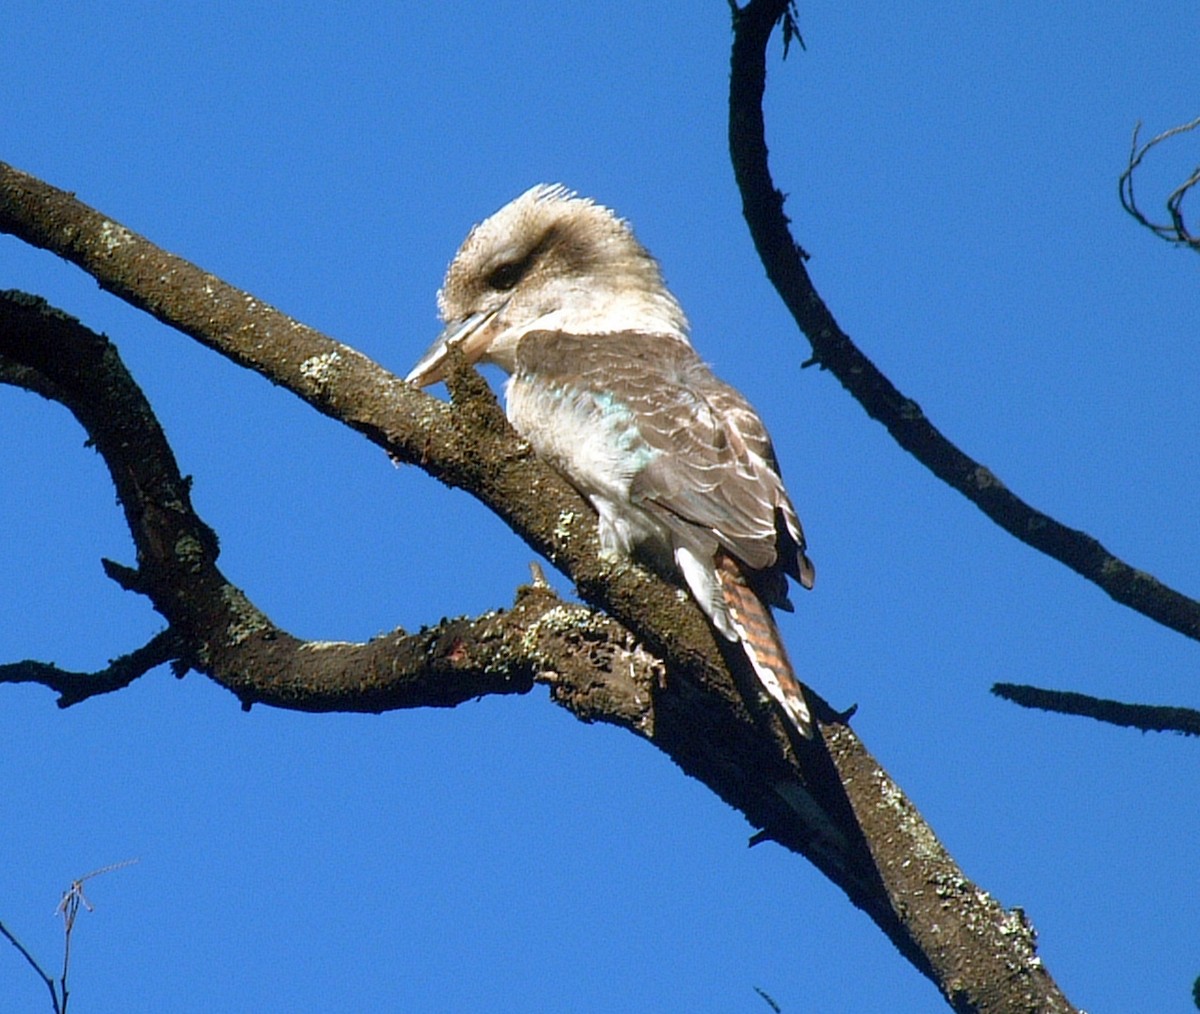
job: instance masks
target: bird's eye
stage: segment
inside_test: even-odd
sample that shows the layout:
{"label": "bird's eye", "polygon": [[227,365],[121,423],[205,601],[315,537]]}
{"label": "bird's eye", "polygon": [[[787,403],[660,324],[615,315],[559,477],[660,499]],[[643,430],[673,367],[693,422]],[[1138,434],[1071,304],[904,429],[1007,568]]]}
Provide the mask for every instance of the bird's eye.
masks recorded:
{"label": "bird's eye", "polygon": [[509,262],[500,265],[491,272],[487,279],[487,285],[494,290],[503,291],[511,290],[519,282],[529,265],[527,260],[516,262]]}

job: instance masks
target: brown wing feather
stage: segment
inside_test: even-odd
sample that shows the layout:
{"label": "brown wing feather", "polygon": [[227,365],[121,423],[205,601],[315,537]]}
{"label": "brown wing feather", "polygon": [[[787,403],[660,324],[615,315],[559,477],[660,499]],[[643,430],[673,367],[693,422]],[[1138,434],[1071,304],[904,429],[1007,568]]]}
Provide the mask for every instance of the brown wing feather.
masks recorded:
{"label": "brown wing feather", "polygon": [[714,376],[690,346],[671,336],[646,334],[575,335],[536,331],[522,338],[517,369],[528,368],[544,381],[615,395],[634,417],[641,442],[660,453],[636,474],[630,492],[633,500],[654,513],[683,543],[711,558],[719,544],[755,573],[756,590],[770,603],[787,605],[785,573],[811,588],[812,566],[806,555],[802,528],[780,479],[770,438],[756,413],[740,393]]}

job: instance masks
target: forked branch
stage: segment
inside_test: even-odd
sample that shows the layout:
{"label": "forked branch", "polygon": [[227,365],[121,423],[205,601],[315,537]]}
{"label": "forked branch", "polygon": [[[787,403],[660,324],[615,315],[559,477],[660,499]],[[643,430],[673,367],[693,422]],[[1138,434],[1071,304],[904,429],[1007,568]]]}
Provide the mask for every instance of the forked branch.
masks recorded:
{"label": "forked branch", "polygon": [[600,561],[593,518],[583,501],[510,431],[483,381],[467,370],[451,377],[452,406],[409,388],[355,351],[324,337],[135,235],[65,193],[0,164],[0,228],[73,261],[129,302],[293,391],[315,407],[364,433],[397,460],[410,461],[487,503],[533,546],[569,573],[584,597],[622,623],[565,604],[539,588],[522,595],[511,612],[449,623],[417,635],[389,634],[363,645],[303,642],[279,628],[218,572],[216,539],[191,509],[187,488],[148,408],[108,342],[36,300],[0,300],[3,378],[64,402],[82,420],[109,466],[138,549],[137,567],[109,567],[127,588],[149,595],[181,646],[175,665],[202,670],[243,700],[318,712],[450,704],[481,694],[523,692],[535,681],[549,682],[555,699],[584,719],[614,722],[648,739],[743,814],[761,833],[806,856],[866,912],[918,970],[937,981],[956,1010],[1009,1010],[1014,997],[1034,997],[1034,1010],[1069,1010],[1036,956],[1034,931],[965,877],[908,800],[834,711],[814,694],[810,700],[825,739],[797,758],[772,715],[744,693],[753,676],[736,681],[695,604],[639,567]]}

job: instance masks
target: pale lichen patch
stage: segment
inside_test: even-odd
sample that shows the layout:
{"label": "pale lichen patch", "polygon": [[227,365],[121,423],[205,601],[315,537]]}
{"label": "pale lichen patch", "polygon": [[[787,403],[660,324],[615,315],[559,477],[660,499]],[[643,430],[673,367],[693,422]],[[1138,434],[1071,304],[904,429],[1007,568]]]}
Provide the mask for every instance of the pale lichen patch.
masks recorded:
{"label": "pale lichen patch", "polygon": [[879,768],[874,773],[877,781],[880,801],[879,805],[895,813],[897,826],[905,832],[909,839],[912,853],[920,858],[936,860],[944,857],[944,850],[928,825],[924,823],[895,783]]}
{"label": "pale lichen patch", "polygon": [[579,516],[576,512],[568,509],[560,513],[554,529],[554,538],[559,541],[564,541],[568,538],[571,528]]}
{"label": "pale lichen patch", "polygon": [[237,646],[258,632],[271,629],[271,625],[265,616],[251,604],[242,591],[234,586],[226,584],[221,593],[233,616],[226,630],[228,645]]}
{"label": "pale lichen patch", "polygon": [[335,350],[310,357],[301,363],[299,369],[301,375],[319,388],[324,388],[334,379],[341,362],[341,354]]}
{"label": "pale lichen patch", "polygon": [[183,563],[194,573],[199,571],[204,558],[204,546],[194,535],[184,534],[176,542],[174,548],[176,559]]}
{"label": "pale lichen patch", "polygon": [[129,230],[112,221],[106,220],[100,226],[100,240],[108,254],[112,254],[118,247],[132,241],[134,236]]}

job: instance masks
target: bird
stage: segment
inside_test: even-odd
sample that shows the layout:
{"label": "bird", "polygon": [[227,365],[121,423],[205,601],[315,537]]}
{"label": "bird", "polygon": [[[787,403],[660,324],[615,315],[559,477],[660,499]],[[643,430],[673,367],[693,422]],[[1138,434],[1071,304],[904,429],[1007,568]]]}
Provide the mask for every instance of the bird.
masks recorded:
{"label": "bird", "polygon": [[811,714],[770,608],[792,609],[787,578],[811,590],[815,575],[800,520],[784,486],[770,437],[758,413],[736,389],[717,378],[692,346],[685,312],[665,283],[659,263],[614,211],[559,184],[537,184],[471,229],[449,266],[437,298],[443,330],[405,378],[423,388],[446,378],[454,346],[467,364],[492,363],[508,374],[505,386],[506,415],[517,432],[588,500],[597,513],[601,556],[607,560],[638,559],[670,580],[684,583],[714,629],[729,642],[739,642],[760,682],[801,737],[813,737]]}

